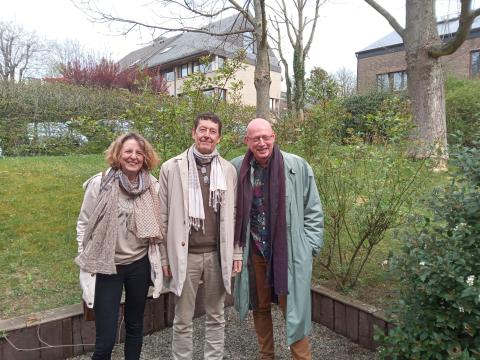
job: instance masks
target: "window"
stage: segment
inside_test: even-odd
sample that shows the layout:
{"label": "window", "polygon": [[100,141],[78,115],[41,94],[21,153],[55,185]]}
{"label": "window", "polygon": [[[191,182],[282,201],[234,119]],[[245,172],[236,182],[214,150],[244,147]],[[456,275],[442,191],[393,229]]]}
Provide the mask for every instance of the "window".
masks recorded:
{"label": "window", "polygon": [[226,95],[227,93],[226,89],[217,89],[218,95],[220,100],[225,101],[226,101]]}
{"label": "window", "polygon": [[207,90],[203,90],[203,94],[207,97],[212,97],[214,94],[214,89],[205,89]]}
{"label": "window", "polygon": [[405,71],[400,71],[402,72],[397,72],[393,73],[393,89],[394,91],[405,90],[407,86],[407,76]]}
{"label": "window", "polygon": [[377,90],[382,91],[399,91],[407,89],[407,75],[405,71],[399,71],[397,72],[393,72],[381,74],[377,74]]}
{"label": "window", "polygon": [[208,97],[212,97],[214,96],[223,101],[226,101],[227,90],[226,89],[216,88],[214,89],[207,89],[203,90],[203,92],[204,96]]}
{"label": "window", "polygon": [[206,64],[200,64],[200,71],[204,72],[202,73],[207,73],[213,70],[213,64],[214,63],[210,62]]}
{"label": "window", "polygon": [[181,65],[180,72],[180,74],[179,74],[181,78],[186,77],[188,76],[189,72],[189,65],[188,63],[186,64]]}
{"label": "window", "polygon": [[173,69],[171,69],[166,71],[164,76],[165,76],[166,81],[174,81],[175,79],[175,75]]}
{"label": "window", "polygon": [[471,52],[471,75],[472,77],[476,77],[480,76],[480,50],[476,50]]}
{"label": "window", "polygon": [[224,67],[224,65],[225,59],[222,57],[218,56],[217,59],[217,69],[220,69]]}
{"label": "window", "polygon": [[269,107],[270,111],[276,111],[278,110],[278,106],[279,100],[274,98],[270,98],[269,101]]}
{"label": "window", "polygon": [[196,60],[193,64],[193,73],[199,72],[200,70],[200,63],[197,61]]}
{"label": "window", "polygon": [[377,90],[382,91],[388,91],[389,89],[389,83],[388,74],[381,74],[377,75]]}
{"label": "window", "polygon": [[249,53],[253,54],[254,52],[254,38],[252,33],[244,33],[243,36],[243,46],[247,53]]}

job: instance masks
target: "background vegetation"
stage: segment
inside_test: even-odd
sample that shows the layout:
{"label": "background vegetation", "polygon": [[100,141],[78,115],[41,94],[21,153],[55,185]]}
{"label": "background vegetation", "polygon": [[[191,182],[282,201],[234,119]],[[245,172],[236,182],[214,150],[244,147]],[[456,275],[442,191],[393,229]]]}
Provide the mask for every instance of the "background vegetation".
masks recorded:
{"label": "background vegetation", "polygon": [[[0,87],[5,96],[0,97],[0,145],[6,157],[0,159],[1,199],[5,205],[0,210],[0,263],[7,275],[0,280],[0,292],[4,294],[0,317],[7,317],[79,301],[80,293],[73,259],[76,251],[75,224],[83,193],[81,183],[105,167],[100,154],[114,137],[128,129],[139,131],[151,140],[164,160],[182,151],[192,143],[190,131],[194,116],[202,111],[216,111],[225,123],[220,152],[229,159],[245,151],[242,141],[246,123],[254,116],[254,109],[240,105],[233,94],[243,85],[235,82],[229,91],[234,101],[227,103],[215,96],[206,98],[201,90],[210,82],[227,83],[235,66],[241,66],[241,61],[228,67],[215,80],[200,76],[191,78],[184,97],[172,98],[152,91],[132,92],[59,83],[28,82]],[[432,212],[424,202],[435,186],[446,184],[449,174],[432,174],[429,163],[406,159],[404,150],[408,144],[408,131],[411,125],[407,99],[401,94],[377,94],[336,96],[329,78],[328,89],[314,98],[313,88],[309,88],[309,98],[313,99],[302,123],[287,113],[282,113],[274,125],[281,147],[304,156],[314,168],[326,215],[326,233],[324,250],[314,263],[314,281],[360,297],[366,301],[383,307],[397,297],[399,274],[388,270],[391,259],[400,253],[405,241],[395,234],[411,227],[407,216],[415,211],[425,214]],[[447,87],[450,132],[461,130],[471,135],[471,139],[455,137],[457,143],[473,143],[476,123],[467,121],[477,115],[476,104],[457,105],[459,101],[478,84],[472,81],[452,79]],[[315,87],[325,89],[316,81]],[[66,155],[55,157],[42,155]]]}

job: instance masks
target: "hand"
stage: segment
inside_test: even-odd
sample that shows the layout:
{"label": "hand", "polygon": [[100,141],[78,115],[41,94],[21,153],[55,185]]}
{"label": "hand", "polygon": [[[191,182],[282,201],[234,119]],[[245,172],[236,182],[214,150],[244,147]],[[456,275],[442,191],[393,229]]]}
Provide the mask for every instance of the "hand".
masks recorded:
{"label": "hand", "polygon": [[171,270],[169,265],[163,265],[162,268],[162,270],[164,277],[168,278],[172,277]]}
{"label": "hand", "polygon": [[233,263],[232,270],[233,274],[240,273],[242,269],[242,260],[234,260]]}

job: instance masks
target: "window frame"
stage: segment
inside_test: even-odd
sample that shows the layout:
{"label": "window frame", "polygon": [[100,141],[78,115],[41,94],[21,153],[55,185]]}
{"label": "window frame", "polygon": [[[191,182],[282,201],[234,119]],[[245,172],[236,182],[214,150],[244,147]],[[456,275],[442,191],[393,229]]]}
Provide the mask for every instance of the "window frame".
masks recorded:
{"label": "window frame", "polygon": [[408,79],[406,70],[398,70],[400,71],[395,71],[383,73],[376,74],[376,80],[377,88],[376,86],[377,91],[386,91],[391,92],[406,91],[408,84]]}
{"label": "window frame", "polygon": [[[480,49],[470,50],[470,76],[471,78],[480,77]],[[474,61],[474,56],[476,56],[476,58]],[[474,68],[475,65],[475,70]]]}

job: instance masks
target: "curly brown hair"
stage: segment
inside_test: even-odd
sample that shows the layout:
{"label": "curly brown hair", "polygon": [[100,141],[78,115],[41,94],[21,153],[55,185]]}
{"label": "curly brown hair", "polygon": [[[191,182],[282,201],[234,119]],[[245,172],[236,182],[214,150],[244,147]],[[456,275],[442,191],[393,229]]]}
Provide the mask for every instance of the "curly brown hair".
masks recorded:
{"label": "curly brown hair", "polygon": [[145,158],[144,159],[143,168],[149,171],[155,168],[160,162],[159,158],[157,154],[150,143],[142,136],[133,132],[121,135],[113,141],[105,152],[105,160],[112,168],[116,169],[120,169],[120,158],[121,150],[123,145],[126,141],[131,139],[136,140],[139,145],[144,153]]}

